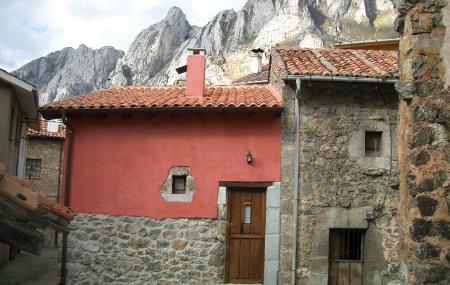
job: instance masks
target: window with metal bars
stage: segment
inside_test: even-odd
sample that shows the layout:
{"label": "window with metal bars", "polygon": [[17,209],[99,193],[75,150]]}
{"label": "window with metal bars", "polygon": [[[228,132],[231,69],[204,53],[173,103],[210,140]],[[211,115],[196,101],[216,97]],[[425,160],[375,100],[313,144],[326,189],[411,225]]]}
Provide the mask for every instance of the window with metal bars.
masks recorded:
{"label": "window with metal bars", "polygon": [[33,159],[27,158],[26,161],[26,176],[31,179],[32,178],[39,178],[41,173],[41,159]]}
{"label": "window with metal bars", "polygon": [[332,230],[330,238],[332,239],[331,242],[334,243],[335,252],[336,256],[335,255],[334,260],[362,261],[363,230],[345,230],[339,229],[337,230]]}

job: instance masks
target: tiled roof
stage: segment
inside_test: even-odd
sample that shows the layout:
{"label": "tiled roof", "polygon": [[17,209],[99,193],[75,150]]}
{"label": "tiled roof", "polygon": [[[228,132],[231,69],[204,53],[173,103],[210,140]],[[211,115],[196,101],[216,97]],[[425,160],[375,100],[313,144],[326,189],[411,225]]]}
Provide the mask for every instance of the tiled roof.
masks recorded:
{"label": "tiled roof", "polygon": [[45,196],[41,194],[38,194],[38,199],[40,207],[44,207],[58,216],[68,221],[71,221],[77,214],[72,208],[64,206],[51,200]]}
{"label": "tiled roof", "polygon": [[128,109],[151,108],[216,108],[234,108],[238,107],[249,108],[281,108],[280,96],[277,96],[277,91],[266,86],[243,86],[235,87],[231,86],[223,87],[207,87],[204,97],[196,97],[186,96],[185,92],[186,88],[173,86],[165,87],[145,87],[129,86],[127,87],[117,87],[80,96],[46,105],[41,108],[41,112],[44,114],[53,110],[64,109]]}
{"label": "tiled roof", "polygon": [[319,49],[302,48],[298,49],[276,49],[272,50],[272,61],[273,67],[280,76],[289,75],[331,76],[346,77],[381,78],[399,78],[396,53],[391,51],[373,50],[326,49]]}
{"label": "tiled roof", "polygon": [[27,137],[31,137],[50,138],[57,138],[64,139],[65,137],[65,128],[61,124],[58,131],[56,132],[52,132],[48,131],[47,126],[48,122],[44,120],[40,120],[39,125],[40,123],[40,127],[39,131],[33,130],[35,129],[28,128],[27,133]]}
{"label": "tiled roof", "polygon": [[234,81],[233,80],[233,84],[247,84],[264,82],[268,82],[269,76],[269,65],[267,64],[262,67],[262,71],[258,73],[254,73],[248,74]]}
{"label": "tiled roof", "polygon": [[[0,163],[0,181],[3,180],[3,184],[0,184],[0,195],[12,203],[20,207],[30,211],[39,216],[42,215],[43,217],[39,219],[42,222],[48,218],[39,208],[44,208],[67,221],[72,221],[76,213],[72,208],[66,207],[58,203],[53,201],[41,194],[30,190],[30,182],[28,179],[20,178],[16,176],[12,176],[6,173],[4,165]],[[20,198],[19,194],[24,198],[26,199]]]}

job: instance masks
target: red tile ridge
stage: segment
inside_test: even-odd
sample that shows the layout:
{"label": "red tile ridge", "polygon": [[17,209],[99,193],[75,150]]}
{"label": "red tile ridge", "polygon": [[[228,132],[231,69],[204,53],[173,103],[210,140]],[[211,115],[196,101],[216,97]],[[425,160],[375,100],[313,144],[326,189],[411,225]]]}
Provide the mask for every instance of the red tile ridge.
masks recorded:
{"label": "red tile ridge", "polygon": [[60,217],[68,221],[71,221],[77,214],[74,209],[70,208],[71,207],[66,207],[58,203],[51,200],[45,196],[41,194],[38,194],[38,199],[39,205],[44,207]]}

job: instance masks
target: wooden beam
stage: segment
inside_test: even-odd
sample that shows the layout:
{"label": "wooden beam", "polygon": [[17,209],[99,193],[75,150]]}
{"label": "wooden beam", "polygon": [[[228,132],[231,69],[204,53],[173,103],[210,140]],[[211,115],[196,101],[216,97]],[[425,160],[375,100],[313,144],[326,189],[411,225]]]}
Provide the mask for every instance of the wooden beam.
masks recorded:
{"label": "wooden beam", "polygon": [[16,228],[4,223],[0,221],[0,240],[8,244],[35,255],[40,255],[43,244],[44,237],[41,239],[36,236],[31,235]]}
{"label": "wooden beam", "polygon": [[121,118],[126,119],[132,118],[130,117],[132,116],[131,112],[122,112],[121,114]]}
{"label": "wooden beam", "polygon": [[98,120],[102,120],[106,118],[107,116],[107,114],[103,112],[97,112],[96,114],[95,112],[95,116]]}
{"label": "wooden beam", "polygon": [[19,219],[23,221],[28,221],[29,219],[27,212],[25,209],[11,202],[8,198],[1,196],[0,197],[0,215],[3,212],[10,217],[13,218]]}
{"label": "wooden beam", "polygon": [[48,226],[53,229],[64,234],[68,234],[69,232],[68,227],[67,229],[67,224],[66,226],[62,226],[57,223],[56,223],[49,221],[48,222]]}

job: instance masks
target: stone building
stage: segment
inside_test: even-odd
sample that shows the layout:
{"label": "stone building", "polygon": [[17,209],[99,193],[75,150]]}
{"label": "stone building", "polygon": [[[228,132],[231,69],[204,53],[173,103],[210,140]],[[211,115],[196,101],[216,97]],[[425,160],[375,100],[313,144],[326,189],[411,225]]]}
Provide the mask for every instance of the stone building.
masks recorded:
{"label": "stone building", "polygon": [[[39,131],[28,129],[27,133],[25,171],[24,176],[30,180],[30,189],[45,196],[55,202],[59,202],[60,198],[60,192],[62,181],[62,172],[63,152],[65,133],[65,128],[61,123],[49,121],[41,120]],[[45,246],[56,246],[56,231],[50,229],[46,231]]]}
{"label": "stone building", "polygon": [[446,0],[412,1],[401,0],[398,7],[399,14],[396,28],[402,35],[400,46],[400,82],[396,85],[401,101],[400,107],[399,140],[400,192],[399,225],[401,270],[404,284],[450,284],[450,219],[449,215],[450,207],[450,154],[449,135],[450,113],[450,3]]}
{"label": "stone building", "polygon": [[[66,176],[68,204],[81,213],[73,223],[74,231],[68,242],[68,277],[71,282],[92,280],[102,282],[142,282],[147,281],[174,284],[175,280],[187,283],[260,282],[267,284],[338,284],[352,280],[353,284],[394,284],[400,279],[399,272],[397,207],[400,200],[397,157],[398,96],[394,86],[398,79],[396,52],[385,51],[324,49],[274,49],[271,54],[270,66],[258,68],[258,73],[239,81],[240,87],[206,88],[202,99],[194,103],[185,97],[190,87],[189,62],[186,87],[146,88],[138,87],[116,88],[46,106],[41,110],[46,118],[65,117],[74,136],[69,140],[67,157],[70,176]],[[232,237],[246,227],[246,211],[264,215],[264,254],[253,260],[246,257],[262,248],[235,243]],[[258,106],[249,117],[225,108],[226,132],[214,111],[202,108],[245,106],[249,102]],[[263,191],[266,203],[257,208],[241,199],[259,188]],[[282,94],[283,110],[281,118],[273,117],[273,112],[281,112],[276,90]],[[239,166],[240,154],[246,152],[249,169]],[[245,264],[261,264],[261,269],[250,269],[245,280]],[[184,113],[193,104],[197,104],[197,114]],[[228,147],[222,147],[215,137],[224,137]],[[183,188],[179,194],[175,186],[181,176]],[[234,250],[243,255],[233,262]],[[242,134],[229,137],[231,128]],[[248,278],[257,271],[261,279]],[[163,108],[174,108],[172,113],[165,113]],[[145,155],[140,152],[129,152],[129,149],[141,149]],[[236,201],[239,217],[234,216]]]}
{"label": "stone building", "polygon": [[[54,104],[42,110],[46,117],[68,119],[75,135],[68,146],[75,160],[66,165],[76,174],[66,177],[68,204],[83,212],[74,223],[75,231],[68,244],[68,276],[70,281],[128,282],[185,283],[263,282],[267,284],[449,284],[449,135],[448,130],[450,105],[447,49],[449,38],[444,36],[450,13],[444,1],[428,1],[414,5],[402,1],[397,27],[404,35],[400,43],[401,66],[399,74],[396,51],[336,49],[273,49],[268,67],[258,63],[256,72],[236,81],[241,87],[202,87],[202,80],[192,79],[187,64],[187,87],[145,88],[139,87],[117,88]],[[260,225],[256,245],[236,243],[232,237],[254,222]],[[192,85],[194,90],[205,88],[197,102],[189,100]],[[248,148],[246,159],[251,169],[239,165],[244,148]],[[127,152],[130,147],[144,151],[145,155]],[[266,193],[258,198],[246,200],[252,193]],[[118,135],[127,143],[110,143]],[[264,219],[257,222],[251,213],[260,213]],[[237,106],[243,107],[244,113],[229,112]],[[220,110],[226,125],[217,116],[216,110]],[[183,113],[194,105],[196,113]],[[217,137],[224,139],[226,145],[218,144]],[[230,137],[229,129],[240,130]],[[239,252],[237,260],[232,258],[234,252]]]}
{"label": "stone building", "polygon": [[271,83],[282,89],[284,110],[282,116],[282,184],[281,207],[280,284],[387,284],[398,279],[398,238],[396,214],[399,197],[396,135],[398,100],[394,85],[398,77],[396,52],[386,51],[326,49],[274,49],[272,53]]}

